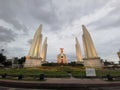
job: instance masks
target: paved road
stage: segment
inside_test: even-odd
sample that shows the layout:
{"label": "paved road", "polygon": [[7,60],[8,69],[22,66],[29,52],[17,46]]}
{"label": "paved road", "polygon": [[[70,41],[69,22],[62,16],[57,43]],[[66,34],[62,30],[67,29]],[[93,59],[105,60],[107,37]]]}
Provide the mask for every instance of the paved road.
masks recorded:
{"label": "paved road", "polygon": [[29,89],[19,88],[15,88],[3,87],[0,86],[0,90],[54,90],[52,89]]}
{"label": "paved road", "polygon": [[[105,87],[93,88],[92,87],[88,89],[82,89],[84,88],[80,89],[72,89],[75,90],[120,90],[120,86],[116,87]],[[15,88],[3,87],[0,86],[0,90],[58,90],[56,89],[29,89],[19,88]],[[69,90],[71,89],[67,89],[65,90]],[[61,90],[61,89],[60,88],[60,90]]]}
{"label": "paved road", "polygon": [[88,90],[120,90],[120,86],[118,87],[103,87],[99,88],[101,87],[97,88],[91,88]]}
{"label": "paved road", "polygon": [[[48,78],[44,81],[23,81],[19,80],[21,81],[15,80],[0,80],[0,85],[4,84],[2,85],[6,86],[4,85],[8,86],[7,85],[9,86],[14,84],[17,85],[23,86],[25,87],[24,85],[28,86],[32,86],[30,88],[32,87],[33,88],[33,86],[36,88],[36,84],[39,88],[40,85],[40,87],[42,86],[47,87],[51,85],[53,85],[55,87],[56,87],[55,85],[62,85],[59,87],[63,86],[62,87],[66,85],[69,85],[67,86],[68,88],[63,90],[120,90],[120,84],[119,80],[117,83],[116,81],[112,82],[108,82],[103,80],[97,79],[78,79],[74,78],[68,79],[63,78],[65,79],[61,78]],[[25,89],[21,87],[22,88],[12,88],[4,87],[0,86],[0,90],[57,90],[57,89]],[[84,86],[79,88],[74,88],[74,84],[75,85],[80,86]],[[68,87],[72,87],[72,89],[68,89],[70,88]],[[96,85],[98,86],[94,86],[94,84]],[[73,86],[71,86],[72,84]],[[62,90],[61,88],[60,90]],[[45,85],[47,86],[44,86]],[[106,85],[108,86],[105,86]]]}

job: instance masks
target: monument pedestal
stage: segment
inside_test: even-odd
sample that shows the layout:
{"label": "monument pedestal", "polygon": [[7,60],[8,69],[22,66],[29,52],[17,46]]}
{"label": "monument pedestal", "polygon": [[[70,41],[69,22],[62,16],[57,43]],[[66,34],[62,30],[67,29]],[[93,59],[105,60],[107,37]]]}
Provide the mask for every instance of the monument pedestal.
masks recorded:
{"label": "monument pedestal", "polygon": [[84,64],[84,62],[82,61],[78,61],[75,63],[80,64]]}
{"label": "monument pedestal", "polygon": [[40,67],[42,63],[42,59],[40,58],[27,58],[25,62],[24,67]]}
{"label": "monument pedestal", "polygon": [[85,67],[89,67],[98,68],[102,68],[102,64],[99,57],[97,58],[83,58],[84,64]]}

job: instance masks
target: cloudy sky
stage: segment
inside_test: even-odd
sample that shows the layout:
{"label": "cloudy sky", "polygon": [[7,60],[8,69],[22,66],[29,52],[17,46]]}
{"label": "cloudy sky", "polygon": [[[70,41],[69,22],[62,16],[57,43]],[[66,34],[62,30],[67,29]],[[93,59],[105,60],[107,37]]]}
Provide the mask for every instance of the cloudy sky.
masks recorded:
{"label": "cloudy sky", "polygon": [[56,61],[56,57],[59,52],[59,48],[64,48],[64,52],[67,54],[68,58],[69,61],[73,61],[76,60],[75,47],[75,37],[77,36],[79,40],[81,46],[83,57],[84,53],[82,39],[82,32],[81,25],[84,24],[87,28],[91,35],[95,45],[98,55],[103,59],[108,59],[109,61],[113,61],[117,62],[118,58],[116,53],[120,48],[120,0],[0,0],[0,49],[5,49],[4,54],[6,54],[8,58],[26,56],[28,53],[30,46],[30,42],[33,37],[36,30],[39,26],[41,24],[43,24],[43,28],[42,33],[44,37],[48,37],[48,44],[47,61]]}

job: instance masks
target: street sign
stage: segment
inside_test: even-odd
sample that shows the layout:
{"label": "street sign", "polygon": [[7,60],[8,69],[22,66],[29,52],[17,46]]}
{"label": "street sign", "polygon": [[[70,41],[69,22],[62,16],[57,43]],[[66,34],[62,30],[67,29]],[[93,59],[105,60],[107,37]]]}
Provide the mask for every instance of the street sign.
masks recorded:
{"label": "street sign", "polygon": [[94,68],[86,68],[86,76],[96,76],[96,73]]}

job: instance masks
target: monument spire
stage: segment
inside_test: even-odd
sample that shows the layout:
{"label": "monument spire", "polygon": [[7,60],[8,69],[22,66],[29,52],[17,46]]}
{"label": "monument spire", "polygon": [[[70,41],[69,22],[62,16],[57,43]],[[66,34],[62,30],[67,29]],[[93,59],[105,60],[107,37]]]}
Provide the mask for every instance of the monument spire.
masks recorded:
{"label": "monument spire", "polygon": [[[31,46],[27,57],[26,56],[26,60],[24,66],[25,67],[36,67],[41,66],[42,62],[41,53],[42,39],[42,24],[41,24],[36,31],[34,35],[34,38],[33,38]],[[43,50],[45,54],[44,55],[44,60],[46,57],[46,50],[45,50],[47,47],[47,38],[45,41],[45,46],[44,44],[45,49]]]}
{"label": "monument spire", "polygon": [[100,57],[97,56],[96,49],[95,48],[91,37],[90,34],[84,25],[82,25],[83,33],[82,37],[83,41],[84,50],[85,54],[85,58],[83,58],[85,68],[86,67],[94,67],[101,68],[102,66],[102,64],[100,60]]}
{"label": "monument spire", "polygon": [[42,34],[41,33],[42,29],[42,25],[41,24],[37,30],[34,35],[34,39],[32,40],[32,44],[28,54],[28,56],[39,58],[40,56],[41,47],[42,39]]}
{"label": "monument spire", "polygon": [[80,46],[79,42],[77,38],[78,37],[75,38],[76,42],[75,46],[76,48],[76,54],[77,62],[82,62],[83,60],[82,61],[82,56]]}
{"label": "monument spire", "polygon": [[42,49],[41,57],[43,62],[47,61],[46,60],[47,47],[47,37],[46,37],[43,44]]}
{"label": "monument spire", "polygon": [[84,25],[82,25],[83,33],[83,37],[82,35],[84,48],[85,56],[87,58],[94,58],[98,57],[96,51],[96,50],[93,43],[92,39],[88,31]]}

